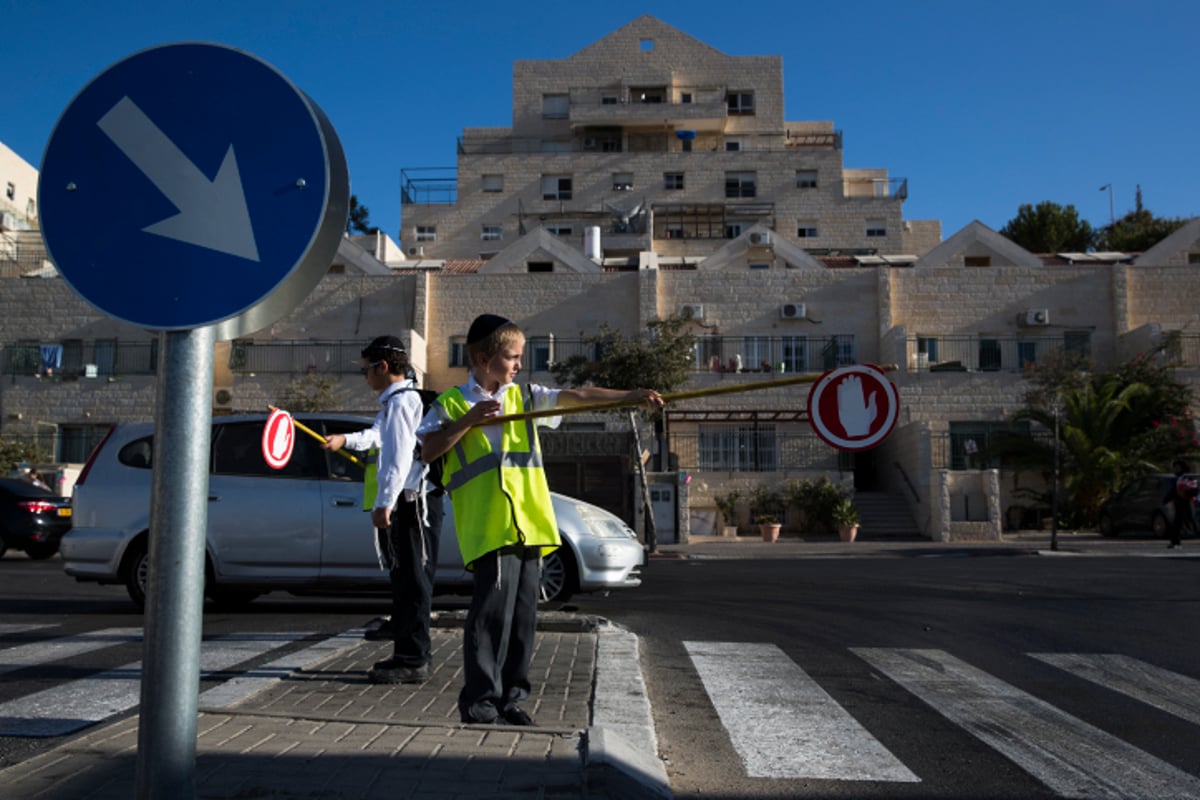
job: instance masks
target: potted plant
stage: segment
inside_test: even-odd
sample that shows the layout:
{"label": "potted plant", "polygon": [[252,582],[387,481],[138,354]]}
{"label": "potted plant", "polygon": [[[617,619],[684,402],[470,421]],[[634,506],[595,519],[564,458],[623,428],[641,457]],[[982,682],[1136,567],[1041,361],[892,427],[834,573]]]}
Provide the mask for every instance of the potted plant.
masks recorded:
{"label": "potted plant", "polygon": [[860,522],[860,514],[848,497],[835,504],[832,510],[832,521],[838,530],[840,539],[846,542],[851,542],[855,540]]}
{"label": "potted plant", "polygon": [[740,498],[740,491],[732,490],[726,494],[714,496],[713,500],[718,509],[720,516],[724,523],[722,530],[722,535],[728,537],[737,537],[736,505]]}
{"label": "potted plant", "polygon": [[785,508],[784,499],[779,493],[764,486],[760,485],[753,490],[750,499],[750,510],[753,521],[758,524],[763,541],[773,542],[777,540],[781,529],[781,518]]}

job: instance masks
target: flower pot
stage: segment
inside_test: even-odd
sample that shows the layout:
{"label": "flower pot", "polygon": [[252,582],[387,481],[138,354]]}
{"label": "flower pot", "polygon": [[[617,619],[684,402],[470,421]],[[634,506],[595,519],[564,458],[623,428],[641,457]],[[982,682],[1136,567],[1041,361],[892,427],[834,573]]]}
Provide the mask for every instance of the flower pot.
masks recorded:
{"label": "flower pot", "polygon": [[763,541],[770,542],[776,542],[779,536],[781,528],[781,524],[777,523],[765,523],[759,525],[760,529],[760,533]]}
{"label": "flower pot", "polygon": [[844,542],[853,542],[856,538],[858,530],[858,526],[843,526],[838,529],[840,540]]}

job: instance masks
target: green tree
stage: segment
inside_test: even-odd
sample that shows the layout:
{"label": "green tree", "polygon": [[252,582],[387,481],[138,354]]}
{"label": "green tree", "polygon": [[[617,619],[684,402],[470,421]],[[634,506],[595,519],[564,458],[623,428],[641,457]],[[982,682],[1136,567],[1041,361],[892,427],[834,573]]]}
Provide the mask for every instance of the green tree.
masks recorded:
{"label": "green tree", "polygon": [[1100,250],[1123,252],[1143,252],[1149,249],[1186,223],[1187,219],[1175,218],[1157,217],[1144,208],[1141,189],[1139,184],[1136,194],[1134,210],[1100,230],[1098,238],[1098,246]]}
{"label": "green tree", "polygon": [[1011,219],[999,232],[1020,246],[1034,253],[1084,252],[1095,246],[1096,232],[1086,220],[1082,220],[1073,205],[1064,206],[1051,201],[1044,201],[1035,206],[1022,203],[1015,218]]}
{"label": "green tree", "polygon": [[[1061,368],[1030,376],[1033,384],[1025,399],[1027,404],[1014,415],[1013,422],[1032,422],[1049,434],[1058,429],[1059,473],[1073,524],[1094,525],[1100,505],[1121,485],[1138,476],[1165,468],[1172,460],[1195,453],[1198,447],[1196,427],[1189,411],[1193,398],[1191,388],[1176,379],[1166,357],[1173,349],[1170,336],[1161,345],[1107,372],[1091,373]],[[1055,444],[1053,436],[1031,436],[1014,434],[997,437],[988,451],[1015,468],[1038,470],[1050,481],[1053,475]]]}
{"label": "green tree", "polygon": [[347,224],[347,233],[373,234],[378,232],[379,228],[371,225],[369,219],[370,213],[368,207],[361,205],[355,195],[351,194],[349,202],[349,210]]}

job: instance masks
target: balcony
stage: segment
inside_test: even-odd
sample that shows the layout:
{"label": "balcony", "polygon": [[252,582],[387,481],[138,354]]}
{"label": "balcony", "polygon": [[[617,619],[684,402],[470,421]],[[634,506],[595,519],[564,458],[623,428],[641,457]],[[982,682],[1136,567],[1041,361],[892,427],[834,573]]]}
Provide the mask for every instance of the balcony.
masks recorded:
{"label": "balcony", "polygon": [[843,177],[843,189],[844,197],[856,199],[874,199],[893,198],[903,200],[907,199],[907,178],[867,177]]}
{"label": "balcony", "polygon": [[129,376],[148,376],[157,374],[158,356],[158,340],[138,341],[122,341],[115,339],[97,339],[93,340],[64,340],[60,342],[19,342],[6,344],[3,348],[3,370],[14,383],[19,376],[33,377],[42,381],[70,381],[82,378],[102,378],[113,379]]}
{"label": "balcony", "polygon": [[432,205],[443,204],[452,205],[456,202],[457,182],[457,169],[452,167],[402,169],[400,174],[401,184],[401,205]]}
{"label": "balcony", "polygon": [[1084,332],[1055,336],[1024,336],[993,337],[972,335],[966,336],[908,337],[906,341],[906,353],[909,372],[996,372],[1015,373],[1036,368],[1039,358],[1045,359],[1051,353],[1068,351],[1090,358],[1091,347],[1090,335]]}
{"label": "balcony", "polygon": [[669,126],[705,132],[721,132],[724,128],[728,113],[725,87],[654,86],[650,87],[624,87],[617,89],[607,89],[599,87],[579,87],[569,90],[569,108],[567,116],[572,127],[584,127],[598,125],[618,125],[624,127]]}

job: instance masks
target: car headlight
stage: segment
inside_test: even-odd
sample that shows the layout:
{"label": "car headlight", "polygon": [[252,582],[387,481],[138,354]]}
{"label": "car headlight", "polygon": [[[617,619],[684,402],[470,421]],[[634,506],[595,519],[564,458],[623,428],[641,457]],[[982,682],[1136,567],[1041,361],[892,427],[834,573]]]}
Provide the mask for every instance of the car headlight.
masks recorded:
{"label": "car headlight", "polygon": [[618,518],[594,506],[577,504],[576,509],[583,523],[592,534],[598,537],[608,538],[636,539],[636,534]]}

